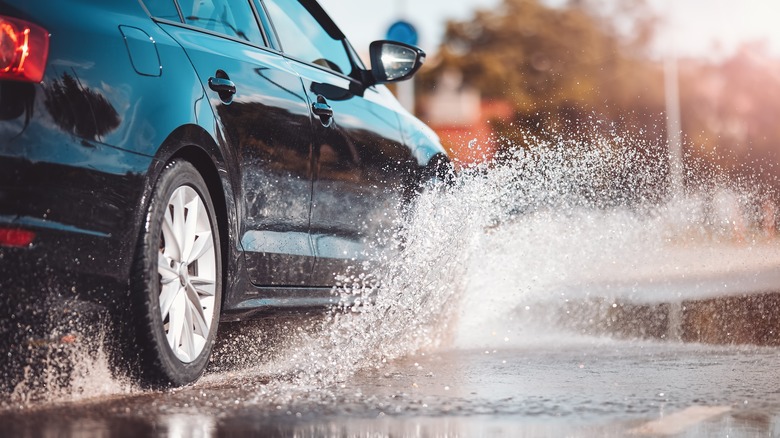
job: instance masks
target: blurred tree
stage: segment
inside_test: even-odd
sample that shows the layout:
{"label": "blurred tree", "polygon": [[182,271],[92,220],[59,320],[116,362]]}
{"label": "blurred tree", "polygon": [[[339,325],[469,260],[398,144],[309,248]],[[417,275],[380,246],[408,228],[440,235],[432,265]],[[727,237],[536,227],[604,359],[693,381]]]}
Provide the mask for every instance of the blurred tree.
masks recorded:
{"label": "blurred tree", "polygon": [[[624,2],[604,2],[600,0],[573,0],[559,8],[548,6],[538,0],[505,0],[498,9],[487,11],[478,11],[470,21],[448,23],[437,64],[420,75],[423,88],[435,86],[436,81],[445,71],[454,70],[462,73],[464,84],[481,90],[483,97],[510,101],[514,109],[515,119],[507,122],[520,122],[527,128],[541,132],[579,126],[581,122],[591,120],[593,115],[626,126],[636,126],[663,111],[662,77],[659,69],[647,60],[647,48],[655,22],[642,0],[631,0]],[[513,130],[500,122],[495,124],[503,136],[512,136]],[[616,11],[605,9],[605,4],[615,4]],[[609,12],[601,16],[593,12],[600,10]]]}
{"label": "blurred tree", "polygon": [[[478,10],[469,21],[449,21],[438,56],[420,74],[418,92],[431,94],[445,76],[462,78],[462,86],[479,90],[483,99],[508,103],[511,116],[490,121],[490,126],[499,138],[494,147],[508,149],[526,145],[523,136],[528,133],[542,139],[548,137],[557,141],[557,132],[565,133],[565,138],[586,141],[598,132],[613,131],[613,138],[630,138],[651,161],[658,163],[666,153],[665,138],[663,64],[649,47],[658,23],[645,0],[571,0],[558,7],[549,6],[544,0],[505,0],[494,10]],[[728,176],[746,186],[774,187],[780,204],[780,123],[780,60],[771,56],[764,43],[747,44],[727,59],[679,59],[679,83],[687,180],[689,184],[706,180],[696,174]]]}

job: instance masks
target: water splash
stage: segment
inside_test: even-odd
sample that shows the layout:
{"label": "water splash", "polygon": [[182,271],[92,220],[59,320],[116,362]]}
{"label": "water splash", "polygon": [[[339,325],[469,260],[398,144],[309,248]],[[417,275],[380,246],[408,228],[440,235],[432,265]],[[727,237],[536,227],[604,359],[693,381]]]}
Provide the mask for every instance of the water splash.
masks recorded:
{"label": "water splash", "polygon": [[575,137],[525,135],[525,144],[510,147],[493,161],[463,169],[450,185],[439,185],[423,194],[397,237],[404,249],[386,259],[367,276],[345,277],[337,292],[362,304],[331,315],[315,330],[297,339],[289,355],[279,359],[266,372],[286,375],[294,387],[321,388],[349,378],[356,370],[379,366],[388,360],[441,347],[454,348],[514,347],[541,342],[577,342],[560,320],[590,317],[585,314],[568,314],[570,306],[594,297],[607,299],[662,300],[674,297],[691,284],[677,282],[688,275],[700,295],[719,293],[699,286],[709,281],[721,288],[720,279],[747,272],[752,277],[735,288],[756,287],[755,277],[780,261],[780,249],[756,206],[767,198],[760,186],[748,190],[716,178],[717,169],[704,166],[688,173],[688,191],[677,193],[668,191],[668,165],[658,145],[595,130]]}
{"label": "water splash", "polygon": [[[660,197],[655,191],[662,186],[657,172],[637,170],[648,162],[640,150],[618,146],[622,139],[600,137],[552,143],[529,137],[530,148],[513,149],[490,162],[464,169],[449,182],[431,186],[420,196],[393,238],[401,249],[384,255],[368,274],[339,277],[341,284],[334,292],[340,294],[349,305],[328,315],[325,319],[291,329],[285,343],[290,347],[267,364],[252,370],[263,375],[284,376],[279,380],[296,388],[322,388],[344,380],[359,369],[382,366],[386,361],[453,343],[464,327],[483,325],[500,313],[483,305],[499,298],[496,289],[503,275],[514,273],[517,267],[490,258],[498,254],[489,239],[494,238],[522,248],[551,247],[551,228],[539,229],[540,225],[557,222],[564,227],[576,227],[575,211],[602,211],[630,205],[638,209]],[[552,252],[534,260],[549,265],[565,261]],[[520,298],[513,292],[496,303],[504,310]],[[478,270],[485,264],[510,271],[484,274]],[[528,223],[531,233],[525,236],[503,232],[524,227]],[[485,276],[486,284],[472,292],[475,276]],[[529,286],[534,280],[514,276],[513,280]],[[517,260],[520,253],[501,255],[507,260]],[[289,387],[275,393],[291,394]]]}
{"label": "water splash", "polygon": [[0,409],[32,408],[41,405],[80,401],[108,395],[137,393],[139,389],[123,376],[118,376],[112,371],[104,340],[107,331],[105,321],[85,328],[82,321],[75,317],[67,321],[67,327],[57,327],[50,330],[46,338],[27,339],[23,350],[13,352],[25,355],[14,364],[19,368],[11,381],[12,385],[0,399]]}

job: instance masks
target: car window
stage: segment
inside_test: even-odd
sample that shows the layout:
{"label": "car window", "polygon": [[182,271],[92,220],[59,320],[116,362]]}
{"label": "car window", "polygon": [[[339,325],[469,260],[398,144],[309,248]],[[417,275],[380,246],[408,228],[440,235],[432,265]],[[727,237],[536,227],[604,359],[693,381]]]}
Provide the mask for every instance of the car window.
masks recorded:
{"label": "car window", "polygon": [[349,76],[352,72],[352,63],[347,53],[343,40],[332,37],[323,27],[317,19],[297,0],[263,0],[269,15],[278,39],[284,52],[303,61],[319,65]]}
{"label": "car window", "polygon": [[179,4],[186,23],[194,26],[213,31],[232,37],[263,45],[264,41],[253,10],[248,0],[179,0]]}
{"label": "car window", "polygon": [[180,17],[177,9],[174,0],[144,0],[144,4],[147,8],[152,17],[167,19],[174,21],[180,21]]}

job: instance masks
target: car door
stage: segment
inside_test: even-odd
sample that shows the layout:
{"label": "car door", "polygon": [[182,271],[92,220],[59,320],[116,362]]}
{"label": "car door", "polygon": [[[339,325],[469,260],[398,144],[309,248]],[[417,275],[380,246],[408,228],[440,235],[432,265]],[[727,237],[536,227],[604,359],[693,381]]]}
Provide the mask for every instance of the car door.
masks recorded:
{"label": "car door", "polygon": [[250,0],[178,0],[185,24],[161,22],[161,26],[182,45],[195,68],[211,103],[229,162],[235,163],[235,169],[229,169],[235,174],[241,197],[236,202],[240,220],[241,242],[251,283],[261,286],[299,286],[309,284],[314,261],[314,253],[308,233],[312,185],[312,165],[310,109],[298,75],[284,58],[277,52],[257,21],[257,10]]}
{"label": "car door", "polygon": [[391,229],[402,200],[403,190],[408,184],[416,165],[413,155],[404,144],[401,132],[396,101],[385,87],[366,87],[359,79],[364,69],[341,33],[314,0],[263,0],[284,53],[289,59],[294,70],[300,75],[312,109],[313,117],[315,170],[310,226],[316,259],[312,280],[315,285],[332,285],[335,275],[345,273],[349,267],[360,267],[363,261],[372,258],[376,242],[381,240],[378,233]]}

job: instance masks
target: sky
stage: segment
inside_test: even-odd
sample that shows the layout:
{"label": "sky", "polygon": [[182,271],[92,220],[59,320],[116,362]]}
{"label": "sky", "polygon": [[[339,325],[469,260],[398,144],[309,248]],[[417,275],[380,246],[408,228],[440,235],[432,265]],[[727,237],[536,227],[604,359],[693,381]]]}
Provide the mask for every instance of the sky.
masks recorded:
{"label": "sky", "polygon": [[416,27],[419,35],[419,46],[429,53],[435,52],[441,40],[446,20],[451,19],[465,20],[471,16],[476,8],[492,8],[499,4],[501,0],[385,0],[381,1],[371,0],[318,0],[323,7],[347,36],[357,51],[362,53],[366,52],[371,41],[385,38],[386,33],[390,25],[400,19],[408,20]]}
{"label": "sky", "polygon": [[671,17],[668,24],[672,31],[670,37],[683,54],[702,54],[706,56],[721,52],[727,54],[732,53],[742,43],[759,39],[767,39],[771,53],[780,57],[780,27],[777,23],[780,19],[780,0],[659,0],[655,2],[661,12]]}
{"label": "sky", "polygon": [[[666,22],[665,33],[657,43],[658,50],[662,51],[672,47],[676,55],[685,56],[718,57],[731,54],[743,42],[759,39],[768,39],[771,53],[780,57],[780,0],[649,0]],[[321,4],[341,28],[353,44],[358,52],[365,53],[371,41],[384,38],[388,28],[392,23],[401,18],[408,20],[417,27],[420,38],[419,45],[428,53],[434,53],[440,44],[446,20],[450,19],[463,20],[468,19],[476,8],[495,8],[502,0],[387,0],[383,1],[361,0],[320,0]],[[560,4],[563,0],[546,0],[550,4]]]}

